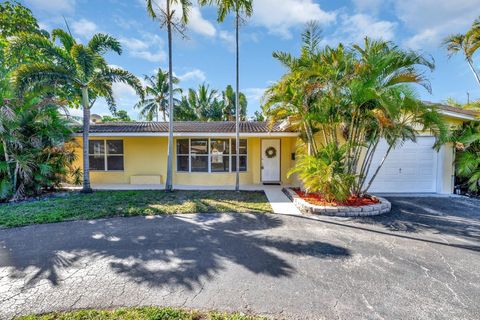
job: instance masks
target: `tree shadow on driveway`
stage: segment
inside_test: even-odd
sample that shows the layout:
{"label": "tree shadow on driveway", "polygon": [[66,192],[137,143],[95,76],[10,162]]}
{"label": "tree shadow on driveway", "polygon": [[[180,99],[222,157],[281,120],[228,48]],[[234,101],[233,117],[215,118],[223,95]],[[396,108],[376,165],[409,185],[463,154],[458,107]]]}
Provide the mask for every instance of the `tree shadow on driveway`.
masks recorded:
{"label": "tree shadow on driveway", "polygon": [[392,231],[401,231],[409,233],[413,233],[430,232],[441,236],[444,235],[458,237],[472,242],[480,243],[480,201],[474,199],[454,198],[428,197],[417,197],[393,198],[389,198],[392,204],[392,212],[378,216],[360,218],[355,220],[360,223],[376,225],[380,225]]}
{"label": "tree shadow on driveway", "polygon": [[45,278],[53,285],[60,285],[64,276],[59,275],[61,270],[87,267],[96,260],[105,259],[110,267],[109,272],[120,274],[133,281],[151,286],[180,285],[190,290],[203,279],[209,279],[222,270],[230,263],[241,266],[256,274],[262,274],[273,277],[289,277],[296,269],[285,259],[285,255],[297,255],[321,258],[344,258],[350,256],[349,249],[318,241],[298,241],[285,237],[269,236],[268,231],[282,226],[282,220],[271,214],[202,214],[195,215],[119,218],[106,220],[82,221],[33,226],[0,231],[0,272],[4,268],[8,268],[10,278],[23,278],[26,288]]}

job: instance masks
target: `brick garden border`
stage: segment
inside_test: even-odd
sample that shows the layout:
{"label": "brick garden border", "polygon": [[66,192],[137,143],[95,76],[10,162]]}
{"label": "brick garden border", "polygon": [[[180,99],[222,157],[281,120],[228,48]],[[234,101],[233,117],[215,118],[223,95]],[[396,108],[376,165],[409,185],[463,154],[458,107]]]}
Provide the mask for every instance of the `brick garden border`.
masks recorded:
{"label": "brick garden border", "polygon": [[346,206],[320,206],[309,203],[300,197],[295,191],[290,188],[284,188],[282,190],[300,211],[304,214],[313,214],[334,216],[351,217],[373,216],[391,212],[391,203],[384,198],[378,197],[376,198],[381,202],[377,204],[354,207]]}

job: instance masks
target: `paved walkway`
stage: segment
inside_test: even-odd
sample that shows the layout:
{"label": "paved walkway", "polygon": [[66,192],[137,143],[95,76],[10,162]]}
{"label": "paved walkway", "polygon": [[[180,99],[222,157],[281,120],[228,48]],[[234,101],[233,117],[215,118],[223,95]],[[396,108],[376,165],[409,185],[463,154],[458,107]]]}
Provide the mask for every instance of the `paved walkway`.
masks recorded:
{"label": "paved walkway", "polygon": [[253,313],[285,319],[480,319],[480,201],[460,199],[416,198],[392,198],[393,212],[388,215],[359,219],[263,214],[212,214],[122,218],[39,225],[0,231],[0,318],[7,319],[19,315],[77,308],[108,308],[126,306],[156,305]]}

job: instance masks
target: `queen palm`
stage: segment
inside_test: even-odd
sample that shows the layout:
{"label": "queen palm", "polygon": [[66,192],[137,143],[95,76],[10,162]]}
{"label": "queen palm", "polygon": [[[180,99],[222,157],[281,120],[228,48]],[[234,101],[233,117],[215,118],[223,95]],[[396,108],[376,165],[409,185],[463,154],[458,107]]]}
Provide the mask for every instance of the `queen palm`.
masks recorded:
{"label": "queen palm", "polygon": [[200,121],[219,120],[221,117],[221,113],[220,106],[217,99],[217,90],[211,89],[209,85],[204,83],[198,86],[197,90],[189,89],[187,99],[190,107],[196,115],[196,119]]}
{"label": "queen palm", "polygon": [[[148,121],[153,121],[154,117],[159,122],[159,114],[162,114],[163,121],[166,121],[168,113],[169,96],[170,92],[169,80],[169,76],[168,72],[165,72],[159,68],[156,75],[152,76],[145,76],[145,80],[147,84],[144,90],[146,98],[138,102],[133,108],[140,108],[140,116],[144,118]],[[182,92],[180,88],[174,88],[172,93],[177,94]],[[179,79],[173,76],[173,84],[178,84]],[[177,99],[173,97],[174,105],[177,105],[181,102]]]}
{"label": "queen palm", "polygon": [[[24,48],[33,49],[50,58],[44,62],[37,62],[20,66],[14,73],[14,84],[19,93],[23,93],[32,87],[39,88],[57,88],[70,94],[75,98],[81,99],[83,114],[83,192],[91,192],[89,173],[89,144],[90,110],[98,97],[104,97],[113,111],[116,103],[113,98],[112,83],[121,82],[128,84],[143,98],[143,92],[139,79],[131,73],[123,69],[109,66],[103,56],[110,51],[121,54],[122,50],[119,41],[108,35],[99,33],[94,35],[86,45],[78,43],[71,35],[60,29],[52,30],[52,40],[44,37],[32,34],[21,34],[13,40],[10,50],[20,54]],[[56,39],[60,41],[60,45],[55,44]]]}
{"label": "queen palm", "polygon": [[[146,0],[147,12],[152,19],[159,20],[161,27],[166,26],[168,39],[168,58],[169,68],[168,72],[169,76],[169,129],[168,148],[167,171],[165,190],[170,193],[173,189],[173,123],[174,119],[173,82],[172,42],[173,30],[183,34],[184,28],[188,21],[188,15],[191,4],[190,0],[162,0],[162,4],[166,4],[164,6],[160,6],[155,0]],[[174,14],[178,11],[171,7],[175,5],[179,6],[181,13],[180,19]]]}
{"label": "queen palm", "polygon": [[[222,120],[230,121],[235,118],[236,108],[236,99],[237,97],[235,92],[231,85],[228,85],[222,93]],[[248,104],[245,94],[241,93],[239,95],[240,117],[241,121],[246,121],[247,104]]]}
{"label": "queen palm", "polygon": [[239,31],[241,16],[243,14],[249,18],[253,13],[253,7],[252,0],[199,0],[200,5],[210,5],[215,4],[218,8],[217,22],[223,22],[228,14],[231,12],[235,13],[236,46],[236,101],[235,105],[236,133],[236,177],[235,190],[239,192],[239,170],[240,172],[239,163],[239,111],[240,96],[239,85]]}
{"label": "queen palm", "polygon": [[480,85],[480,77],[477,71],[474,66],[473,60],[473,56],[476,51],[480,48],[480,16],[474,22],[469,30],[464,34],[459,34],[451,35],[444,39],[444,43],[450,56],[459,52],[463,52],[468,65],[474,76],[478,84]]}

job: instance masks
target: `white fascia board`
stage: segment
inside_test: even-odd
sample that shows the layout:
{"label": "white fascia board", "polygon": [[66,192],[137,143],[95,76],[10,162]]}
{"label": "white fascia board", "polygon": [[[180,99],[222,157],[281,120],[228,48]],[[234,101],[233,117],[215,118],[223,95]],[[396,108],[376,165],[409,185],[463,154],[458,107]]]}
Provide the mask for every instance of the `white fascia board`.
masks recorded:
{"label": "white fascia board", "polygon": [[[143,133],[133,132],[117,132],[113,133],[90,133],[89,136],[92,137],[168,137],[169,134],[165,132],[147,132]],[[269,133],[240,133],[240,137],[298,137],[300,133],[294,132],[273,132]],[[182,132],[180,133],[174,133],[174,137],[235,137],[235,133],[207,133],[203,132],[197,133]],[[82,136],[82,133],[77,133],[76,136]]]}
{"label": "white fascia board", "polygon": [[479,121],[480,119],[474,116],[460,113],[456,112],[449,111],[443,110],[438,110],[439,113],[443,115],[449,116],[455,118],[465,120],[475,120]]}

